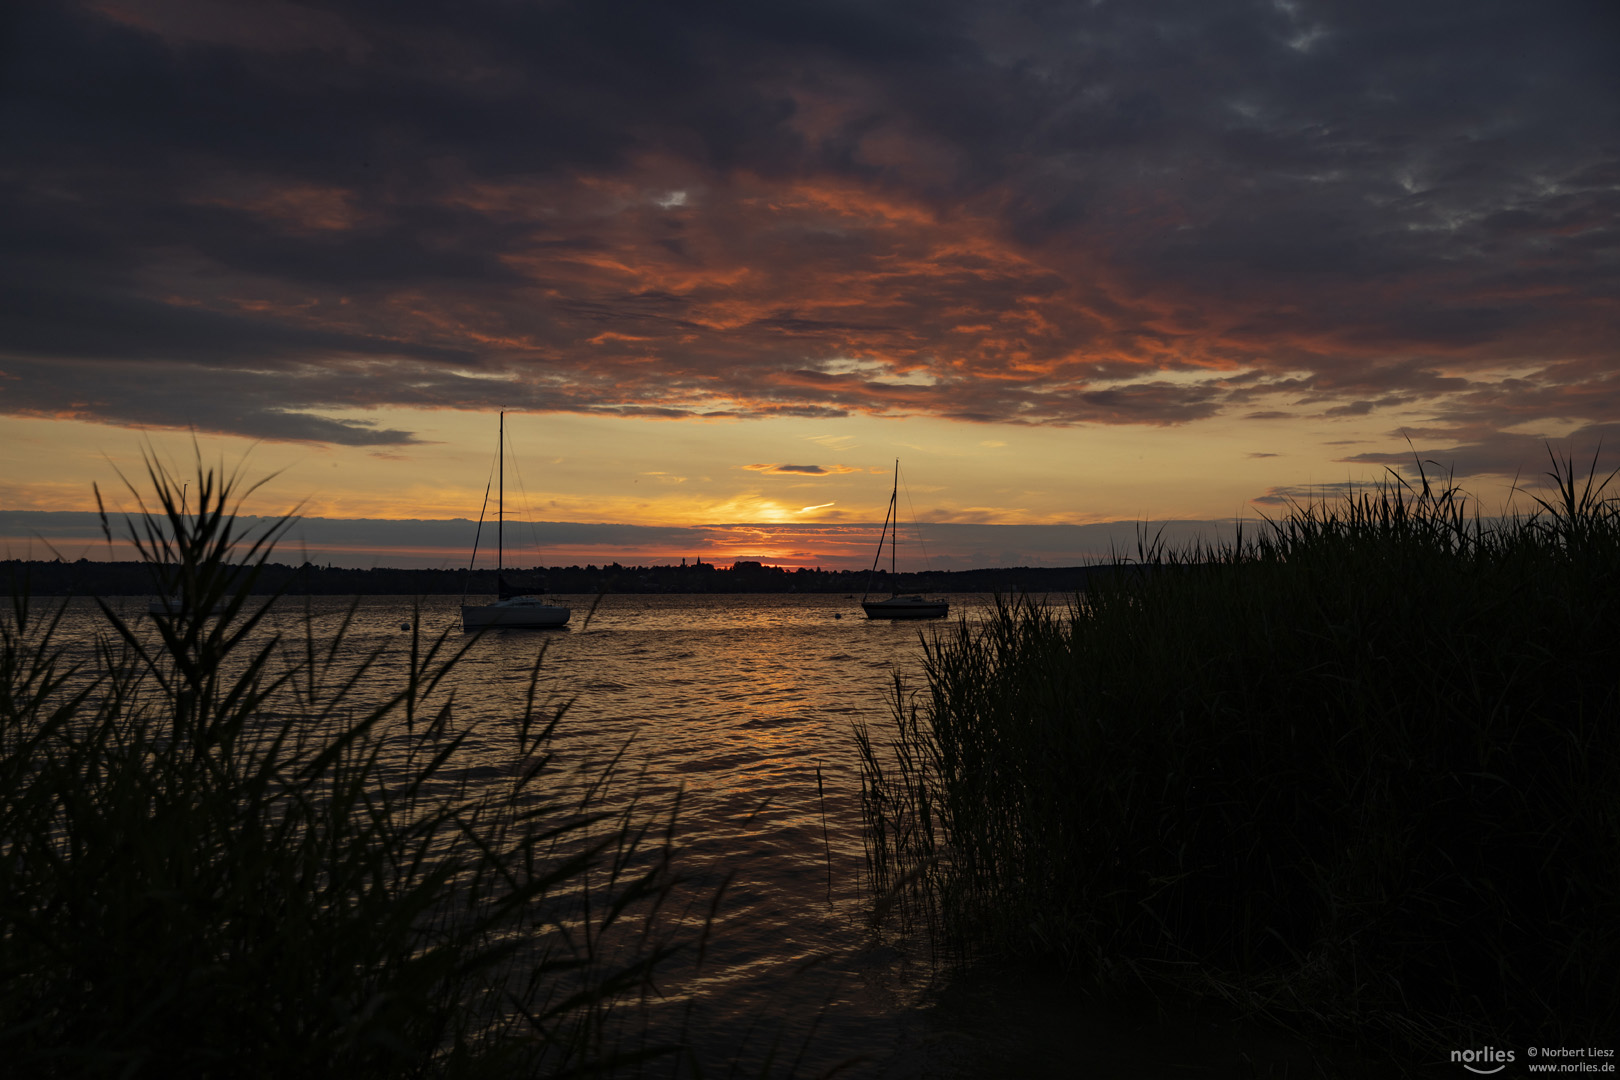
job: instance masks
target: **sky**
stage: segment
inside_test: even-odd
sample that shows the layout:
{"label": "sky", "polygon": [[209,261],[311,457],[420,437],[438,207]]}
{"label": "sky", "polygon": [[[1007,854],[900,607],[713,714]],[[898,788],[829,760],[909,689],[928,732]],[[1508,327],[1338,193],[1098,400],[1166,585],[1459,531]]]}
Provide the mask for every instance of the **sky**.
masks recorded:
{"label": "sky", "polygon": [[200,456],[262,478],[245,512],[305,514],[296,542],[318,559],[352,565],[454,565],[466,557],[506,411],[509,513],[527,522],[539,564],[753,558],[790,565],[867,565],[900,460],[903,517],[922,521],[931,566],[1067,564],[1098,556],[1144,522],[1232,522],[1423,468],[1452,476],[1490,512],[1538,480],[1553,452],[1620,466],[1620,16],[1612,3],[1479,0],[718,3],[125,0],[30,0],[0,13],[0,537],[7,554],[96,556],[93,483],[125,510],[145,452],[184,472]]}

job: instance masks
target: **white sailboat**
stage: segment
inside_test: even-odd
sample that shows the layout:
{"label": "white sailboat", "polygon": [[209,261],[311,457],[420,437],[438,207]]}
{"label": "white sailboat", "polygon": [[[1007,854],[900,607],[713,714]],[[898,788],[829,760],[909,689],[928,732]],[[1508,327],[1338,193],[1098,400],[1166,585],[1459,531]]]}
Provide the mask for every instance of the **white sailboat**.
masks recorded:
{"label": "white sailboat", "polygon": [[[502,575],[504,554],[504,411],[500,414],[499,441],[499,471],[497,526],[497,599],[491,603],[480,605],[462,604],[461,610],[464,632],[493,628],[506,629],[542,629],[565,626],[572,610],[565,606],[547,604],[540,596],[507,588]],[[476,559],[476,539],[472,556]]]}
{"label": "white sailboat", "polygon": [[945,617],[948,613],[948,602],[929,600],[920,595],[900,595],[896,589],[889,598],[879,601],[868,600],[871,581],[881,557],[885,538],[889,539],[891,556],[890,580],[892,585],[897,583],[896,570],[896,553],[898,526],[897,510],[898,478],[898,460],[896,460],[893,490],[868,585],[868,590],[862,599],[862,607],[869,619],[913,619]]}

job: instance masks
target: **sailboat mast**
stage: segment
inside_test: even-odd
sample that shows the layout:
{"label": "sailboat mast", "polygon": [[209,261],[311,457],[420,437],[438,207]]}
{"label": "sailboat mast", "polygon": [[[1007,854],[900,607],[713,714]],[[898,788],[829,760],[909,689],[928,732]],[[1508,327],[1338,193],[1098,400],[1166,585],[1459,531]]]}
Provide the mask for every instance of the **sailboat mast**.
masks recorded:
{"label": "sailboat mast", "polygon": [[898,459],[895,461],[894,484],[891,494],[890,515],[893,522],[893,530],[890,537],[891,555],[891,590],[893,594],[898,595],[897,565],[896,567],[897,551],[898,519],[897,510],[898,472]]}
{"label": "sailboat mast", "polygon": [[497,566],[499,591],[499,575],[503,567],[504,488],[504,410],[500,415],[498,441],[499,439],[499,480],[498,509],[498,557]]}
{"label": "sailboat mast", "polygon": [[897,531],[898,523],[895,517],[898,468],[898,459],[896,459],[895,488],[891,493],[891,499],[880,536],[879,544],[869,574],[866,591],[862,598],[863,605],[871,590],[871,586],[881,562],[882,549],[886,539],[891,543],[891,578],[894,564],[893,545],[894,536],[890,532],[891,526]]}

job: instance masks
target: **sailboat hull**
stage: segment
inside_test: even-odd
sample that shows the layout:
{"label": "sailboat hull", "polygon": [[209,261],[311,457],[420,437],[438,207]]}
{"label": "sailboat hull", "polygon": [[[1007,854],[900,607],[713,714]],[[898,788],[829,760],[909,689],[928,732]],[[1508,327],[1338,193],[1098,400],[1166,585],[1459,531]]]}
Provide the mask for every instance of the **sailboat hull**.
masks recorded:
{"label": "sailboat hull", "polygon": [[862,607],[869,619],[922,619],[947,617],[949,608],[948,603],[926,600],[919,596],[897,596],[881,601],[863,601]]}
{"label": "sailboat hull", "polygon": [[[504,410],[500,415],[498,434],[499,479],[496,522],[497,542],[496,576],[498,599],[487,605],[461,605],[461,614],[464,631],[471,632],[487,629],[545,629],[565,626],[571,613],[569,607],[545,604],[537,595],[509,592],[501,575],[504,561],[504,462],[506,443],[504,432]],[[477,545],[475,536],[474,555],[476,560]],[[485,501],[486,510],[488,492],[486,488]],[[480,512],[480,528],[484,519]]]}
{"label": "sailboat hull", "polygon": [[567,624],[572,610],[568,607],[543,604],[533,598],[520,598],[484,605],[462,605],[461,610],[464,631],[487,629],[542,629],[563,627]]}
{"label": "sailboat hull", "polygon": [[[920,595],[903,595],[896,594],[885,600],[872,602],[863,598],[862,606],[867,618],[888,620],[941,618],[948,615],[948,603],[926,600]],[[889,539],[891,555],[890,575],[894,575],[897,567],[899,462],[896,458],[893,488],[873,565],[874,575],[881,556],[885,538]]]}

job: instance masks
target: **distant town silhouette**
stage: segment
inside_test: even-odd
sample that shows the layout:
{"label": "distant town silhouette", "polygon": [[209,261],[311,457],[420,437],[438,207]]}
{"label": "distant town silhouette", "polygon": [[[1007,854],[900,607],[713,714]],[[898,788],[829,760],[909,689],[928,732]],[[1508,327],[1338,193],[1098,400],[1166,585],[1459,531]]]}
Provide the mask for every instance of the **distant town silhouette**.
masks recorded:
{"label": "distant town silhouette", "polygon": [[[862,593],[870,586],[873,591],[980,593],[1072,592],[1082,590],[1098,575],[1114,572],[1116,565],[1057,567],[1010,567],[891,574],[887,571],[791,569],[743,560],[724,568],[696,559],[683,565],[627,566],[617,562],[561,567],[508,568],[502,571],[509,589],[565,594],[626,593]],[[300,565],[266,563],[252,591],[263,594],[282,592],[292,595],[396,595],[495,594],[496,569],[455,569],[345,568],[307,563]],[[0,560],[0,580],[9,592],[25,591],[33,595],[147,595],[155,592],[151,568],[141,562]]]}

